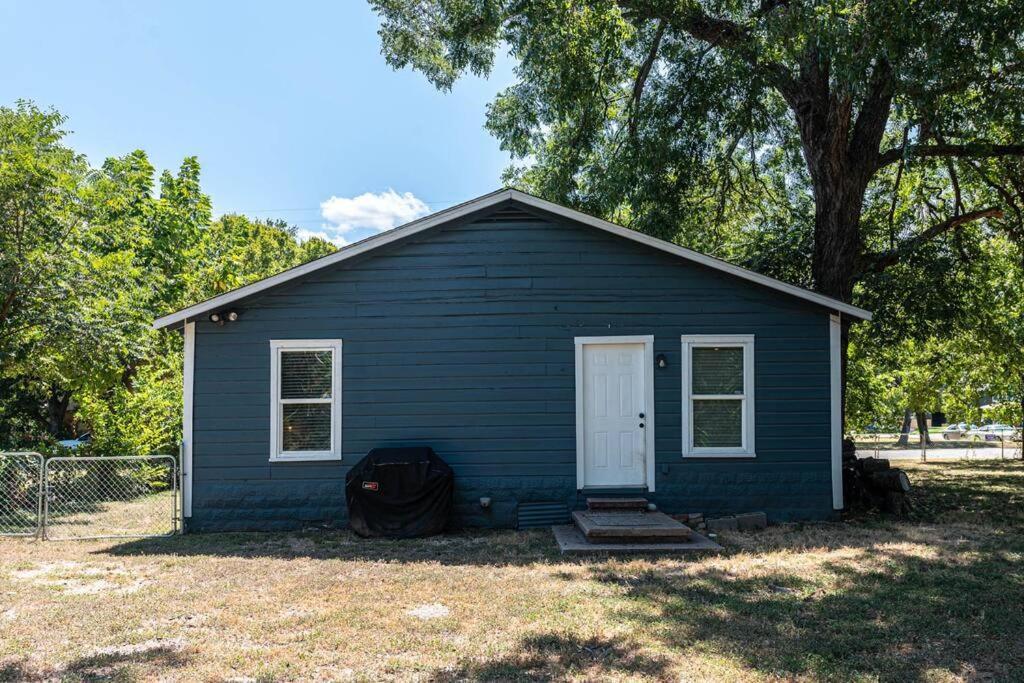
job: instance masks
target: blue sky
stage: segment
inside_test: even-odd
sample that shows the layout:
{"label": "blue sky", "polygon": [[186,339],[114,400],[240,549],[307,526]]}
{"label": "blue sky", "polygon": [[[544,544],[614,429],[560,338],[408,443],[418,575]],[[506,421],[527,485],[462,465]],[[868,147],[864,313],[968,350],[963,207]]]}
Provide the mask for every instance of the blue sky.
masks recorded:
{"label": "blue sky", "polygon": [[0,81],[0,103],[9,104],[19,97],[56,108],[70,117],[71,144],[97,166],[106,157],[144,148],[158,169],[175,168],[186,155],[198,155],[203,169],[203,186],[213,199],[215,211],[285,219],[308,233],[325,232],[340,243],[363,237],[396,222],[482,194],[500,186],[500,174],[510,160],[483,128],[486,104],[513,79],[511,60],[501,57],[490,79],[464,78],[449,94],[438,92],[418,72],[391,70],[380,53],[376,16],[362,0],[314,0],[294,2],[83,2],[11,0],[0,5],[0,52],[6,71]]}

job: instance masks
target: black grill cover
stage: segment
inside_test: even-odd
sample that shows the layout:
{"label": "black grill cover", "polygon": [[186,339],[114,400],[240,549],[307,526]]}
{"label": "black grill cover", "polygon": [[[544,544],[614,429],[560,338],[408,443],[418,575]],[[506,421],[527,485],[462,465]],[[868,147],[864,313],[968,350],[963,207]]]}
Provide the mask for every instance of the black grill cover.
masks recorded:
{"label": "black grill cover", "polygon": [[349,471],[346,477],[346,493],[350,526],[359,535],[364,537],[377,536],[404,538],[434,535],[442,532],[447,524],[452,508],[454,482],[452,469],[428,447],[374,448]]}

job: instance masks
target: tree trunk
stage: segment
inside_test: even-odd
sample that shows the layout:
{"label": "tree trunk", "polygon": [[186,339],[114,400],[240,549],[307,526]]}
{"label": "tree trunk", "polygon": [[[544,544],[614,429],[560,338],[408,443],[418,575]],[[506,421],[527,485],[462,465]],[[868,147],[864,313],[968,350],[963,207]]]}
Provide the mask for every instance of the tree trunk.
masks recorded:
{"label": "tree trunk", "polygon": [[873,487],[882,491],[892,491],[904,493],[909,492],[910,488],[910,484],[908,476],[901,470],[897,469],[891,469],[869,473],[869,479]]}
{"label": "tree trunk", "polygon": [[912,418],[912,412],[907,408],[904,412],[903,420],[901,426],[900,435],[897,444],[901,446],[907,446],[909,442],[909,436]]}
{"label": "tree trunk", "polygon": [[[785,82],[780,90],[794,116],[800,136],[802,152],[812,184],[815,205],[814,242],[811,267],[814,286],[818,292],[845,302],[851,302],[854,287],[863,271],[860,219],[867,187],[876,170],[880,144],[884,135],[890,111],[895,82],[889,62],[882,57],[874,64],[870,86],[857,108],[850,93],[832,90],[832,60],[813,43],[806,47],[795,82]],[[845,389],[847,381],[848,323],[843,325],[841,344],[842,425],[845,431]]]}
{"label": "tree trunk", "polygon": [[925,412],[917,412],[915,415],[917,421],[917,425],[920,441],[921,444],[930,445],[932,444],[928,430],[927,417]]}
{"label": "tree trunk", "polygon": [[[861,182],[862,173],[854,166],[846,153],[844,134],[840,140],[827,139],[803,140],[804,156],[811,174],[815,203],[814,246],[811,268],[815,289],[821,293],[845,302],[851,301],[855,284],[859,276],[861,242],[859,225],[865,189]],[[841,361],[841,398],[842,426],[845,433],[846,395],[850,319],[842,317],[840,347]]]}
{"label": "tree trunk", "polygon": [[47,429],[50,435],[56,438],[60,436],[64,425],[70,400],[70,393],[62,390],[57,385],[51,385],[46,405],[47,413]]}

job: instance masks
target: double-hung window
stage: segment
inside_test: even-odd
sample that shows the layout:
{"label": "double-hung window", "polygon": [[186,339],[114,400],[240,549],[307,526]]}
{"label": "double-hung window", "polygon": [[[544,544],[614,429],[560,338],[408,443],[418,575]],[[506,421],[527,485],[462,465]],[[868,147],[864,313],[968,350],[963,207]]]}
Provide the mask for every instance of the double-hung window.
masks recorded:
{"label": "double-hung window", "polygon": [[688,335],[682,337],[682,453],[684,457],[751,457],[755,456],[754,443],[754,339],[752,335]]}
{"label": "double-hung window", "polygon": [[271,340],[271,461],[334,460],[341,459],[341,380],[342,340]]}

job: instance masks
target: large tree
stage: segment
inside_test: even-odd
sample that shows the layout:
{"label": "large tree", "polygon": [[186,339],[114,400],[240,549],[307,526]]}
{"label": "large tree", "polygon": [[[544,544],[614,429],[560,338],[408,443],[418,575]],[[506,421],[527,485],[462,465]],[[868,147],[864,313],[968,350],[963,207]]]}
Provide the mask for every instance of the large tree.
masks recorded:
{"label": "large tree", "polygon": [[81,195],[88,168],[84,159],[64,144],[64,117],[57,112],[43,110],[26,101],[20,101],[13,107],[0,107],[0,373],[30,352],[33,342],[43,336],[46,323],[54,318],[61,300],[83,284],[75,278],[84,271],[75,260],[85,220],[85,210]]}
{"label": "large tree", "polygon": [[[488,124],[507,150],[531,164],[515,178],[543,194],[628,222],[645,231],[705,246],[743,181],[779,206],[808,190],[814,201],[806,221],[810,282],[819,291],[850,302],[861,277],[887,269],[926,243],[979,219],[1000,216],[999,205],[970,206],[963,195],[932,204],[935,221],[899,232],[891,219],[864,223],[865,204],[907,181],[918,167],[945,177],[945,188],[932,188],[936,196],[957,189],[957,163],[1021,154],[1024,5],[1020,0],[997,2],[922,1],[666,0],[370,0],[381,16],[383,51],[392,65],[420,69],[436,86],[447,90],[463,72],[488,73],[497,50],[507,47],[516,62],[517,81],[490,106]],[[759,171],[775,169],[785,180],[782,193],[760,183]],[[792,163],[799,153],[802,169]]]}

